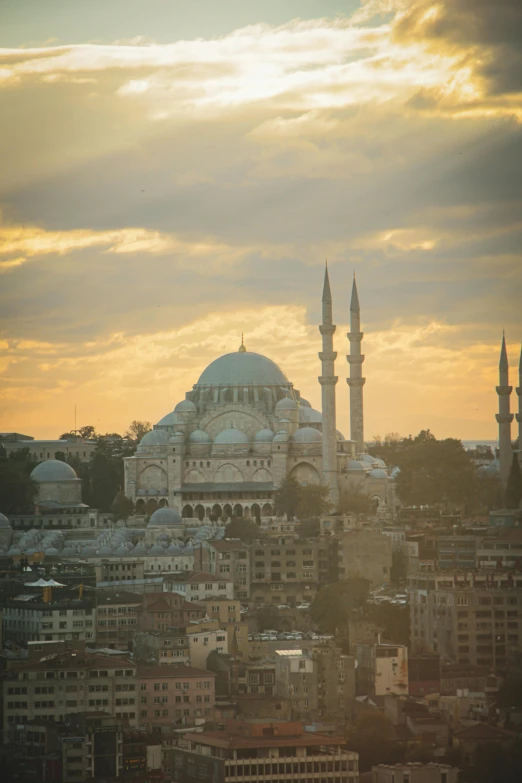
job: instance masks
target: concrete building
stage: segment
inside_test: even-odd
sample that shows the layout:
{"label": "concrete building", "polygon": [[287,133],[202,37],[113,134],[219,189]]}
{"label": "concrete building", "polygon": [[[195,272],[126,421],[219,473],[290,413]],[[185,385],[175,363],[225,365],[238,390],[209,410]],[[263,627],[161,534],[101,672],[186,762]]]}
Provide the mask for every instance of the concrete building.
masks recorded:
{"label": "concrete building", "polygon": [[318,686],[317,665],[313,658],[302,650],[277,650],[275,654],[276,670],[276,686],[275,695],[281,698],[291,700],[293,720],[307,720],[312,719],[317,715],[318,705]]}
{"label": "concrete building", "polygon": [[350,720],[353,716],[354,701],[356,694],[355,667],[355,658],[342,653],[341,649],[332,644],[314,646],[312,650],[312,657],[316,665],[318,697],[318,714],[323,719],[345,721]]}
{"label": "concrete building", "polygon": [[77,596],[60,598],[59,588],[55,589],[54,598],[50,594],[51,588],[36,588],[32,590],[26,587],[26,592],[12,598],[3,608],[3,631],[5,638],[24,646],[30,641],[49,641],[68,640],[93,642],[96,634],[96,607],[92,594],[81,598]]}
{"label": "concrete building", "polygon": [[360,695],[367,695],[371,697],[384,697],[389,694],[408,695],[408,648],[404,645],[380,642],[376,644],[361,644],[357,646],[357,660],[358,666],[357,671],[358,691]]}
{"label": "concrete building", "polygon": [[139,723],[149,731],[168,731],[177,726],[191,725],[211,719],[215,704],[215,675],[211,672],[193,667],[180,665],[181,666],[138,666],[137,677],[140,703],[139,710]]}
{"label": "concrete building", "polygon": [[438,541],[438,566],[440,570],[450,570],[475,569],[477,566],[477,552],[481,543],[481,539],[473,535],[466,536],[439,536]]}
{"label": "concrete building", "polygon": [[138,628],[138,622],[141,612],[143,601],[143,597],[137,594],[121,591],[106,591],[96,590],[96,641],[99,647],[110,647],[121,650],[132,649],[135,635]]}
{"label": "concrete building", "polygon": [[301,540],[288,537],[269,544],[254,541],[252,548],[252,575],[251,598],[255,604],[263,604],[296,606],[303,602],[311,603],[321,585],[327,582],[330,569],[330,542]]}
{"label": "concrete building", "polygon": [[239,600],[231,600],[227,598],[220,597],[202,600],[201,604],[205,606],[208,617],[212,619],[217,620],[222,624],[233,623],[240,623],[242,618],[241,613],[241,604]]}
{"label": "concrete building", "polygon": [[208,656],[213,651],[224,654],[228,654],[228,637],[227,633],[224,629],[217,627],[218,623],[214,621],[212,622],[203,622],[193,625],[187,626],[186,631],[189,647],[190,665],[202,669],[206,669]]}
{"label": "concrete building", "polygon": [[358,753],[345,750],[342,738],[304,732],[302,723],[269,720],[227,721],[225,729],[218,731],[189,732],[184,735],[185,748],[177,747],[173,749],[173,767],[171,771],[174,783],[233,783],[241,783],[245,781],[262,781],[266,783],[277,783],[282,780],[320,780],[326,783],[358,783]]}
{"label": "concrete building", "polygon": [[97,653],[79,652],[70,651],[46,656],[40,659],[17,662],[5,674],[3,685],[3,702],[4,706],[3,725],[4,733],[13,724],[23,724],[30,720],[46,718],[57,722],[62,722],[67,715],[80,712],[102,712],[114,718],[121,718],[127,725],[136,726],[136,666],[129,659]]}
{"label": "concrete building", "polygon": [[171,592],[181,594],[187,601],[191,601],[201,602],[207,599],[219,598],[234,599],[234,584],[229,578],[201,572],[184,572],[179,574],[173,574],[166,584],[166,588]]}
{"label": "concrete building", "polygon": [[25,450],[29,451],[29,457],[37,462],[56,459],[58,455],[64,455],[67,460],[73,458],[87,463],[96,448],[96,442],[79,437],[72,437],[62,440],[37,440],[32,437],[18,433],[0,433],[0,444],[5,450],[7,454],[18,453]]}
{"label": "concrete building", "polygon": [[167,631],[173,628],[184,628],[192,622],[202,619],[206,616],[205,606],[196,603],[187,601],[183,596],[177,593],[145,593],[138,626],[140,631]]}
{"label": "concrete building", "polygon": [[338,535],[338,569],[339,579],[345,579],[356,576],[363,576],[370,581],[370,584],[374,587],[389,583],[392,564],[392,540],[378,531],[366,529],[360,529]]}
{"label": "concrete building", "polygon": [[224,539],[219,541],[213,540],[203,542],[202,546],[203,558],[203,569],[216,576],[233,581],[235,597],[240,600],[247,601],[250,597],[251,571],[251,548],[241,541]]}
{"label": "concrete building", "polygon": [[430,763],[426,764],[418,763],[409,763],[405,764],[386,765],[382,764],[372,768],[372,783],[457,783],[459,774],[459,769],[446,764]]}
{"label": "concrete building", "polygon": [[182,664],[191,665],[189,640],[184,628],[173,629],[166,631],[157,631],[139,632],[134,635],[133,648],[135,660],[141,664],[170,665]]}

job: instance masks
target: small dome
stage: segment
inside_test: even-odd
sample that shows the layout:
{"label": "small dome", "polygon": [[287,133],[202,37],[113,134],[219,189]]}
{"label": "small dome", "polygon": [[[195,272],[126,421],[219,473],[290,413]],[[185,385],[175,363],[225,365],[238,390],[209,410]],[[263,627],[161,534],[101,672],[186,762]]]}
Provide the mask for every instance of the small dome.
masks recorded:
{"label": "small dome", "polygon": [[175,544],[171,544],[166,551],[166,554],[171,555],[180,555],[182,552],[181,548]]}
{"label": "small dome", "polygon": [[154,429],[145,434],[141,440],[139,446],[147,446],[166,445],[169,441],[169,437],[167,433],[163,430]]}
{"label": "small dome", "polygon": [[345,439],[344,435],[338,430],[336,432],[338,442],[339,441],[344,441]]}
{"label": "small dome", "polygon": [[385,462],[382,459],[375,457],[372,464],[376,467],[385,469],[387,466]]}
{"label": "small dome", "polygon": [[45,555],[48,556],[55,556],[60,554],[58,550],[54,547],[50,547],[45,550]]}
{"label": "small dome", "polygon": [[43,462],[34,468],[31,474],[31,478],[37,482],[41,483],[50,482],[57,482],[67,480],[77,480],[77,475],[71,466],[62,461],[52,459]]}
{"label": "small dome", "polygon": [[147,549],[143,542],[139,542],[135,547],[133,551],[133,555],[142,555],[142,556],[147,554]]}
{"label": "small dome", "polygon": [[299,411],[299,423],[301,424],[305,423],[314,424],[318,424],[322,423],[322,414],[318,411],[310,407],[304,407],[300,406]]}
{"label": "small dome", "polygon": [[150,556],[161,556],[165,554],[165,550],[161,547],[158,545],[153,545],[149,551],[148,554]]}
{"label": "small dome", "polygon": [[0,528],[12,527],[9,520],[4,514],[0,513]]}
{"label": "small dome", "polygon": [[175,411],[171,411],[170,413],[166,414],[163,418],[158,421],[157,426],[172,426],[177,423],[177,417]]}
{"label": "small dome", "polygon": [[127,549],[124,545],[121,545],[116,548],[112,554],[115,556],[122,557],[128,556],[129,553]]}
{"label": "small dome", "polygon": [[360,460],[351,460],[348,462],[347,469],[350,471],[363,471],[367,469]]}
{"label": "small dome", "polygon": [[92,546],[87,546],[82,549],[81,554],[82,556],[89,557],[95,556],[97,553],[96,547]]}
{"label": "small dome", "polygon": [[287,431],[283,429],[281,429],[275,434],[274,438],[274,442],[285,442],[289,439],[289,435]]}
{"label": "small dome", "polygon": [[147,527],[158,527],[180,525],[182,524],[182,517],[176,509],[168,507],[164,507],[156,510],[151,516]]}
{"label": "small dome", "polygon": [[369,454],[364,453],[358,455],[357,458],[359,461],[368,463],[373,464],[376,458]]}
{"label": "small dome", "polygon": [[276,414],[277,414],[283,411],[292,411],[296,409],[297,405],[293,399],[289,397],[285,397],[276,404],[275,409]]}
{"label": "small dome", "polygon": [[254,439],[258,443],[267,443],[271,442],[274,438],[274,432],[268,428],[264,428],[257,432]]}
{"label": "small dome", "polygon": [[104,545],[106,546],[102,546],[99,550],[99,554],[105,556],[109,556],[113,554],[113,552],[112,547]]}
{"label": "small dome", "polygon": [[183,555],[190,555],[194,553],[194,548],[191,544],[187,544],[183,551]]}
{"label": "small dome", "polygon": [[195,429],[189,436],[189,442],[195,444],[209,444],[211,441],[211,439],[207,432],[199,429]]}
{"label": "small dome", "polygon": [[369,471],[368,476],[372,478],[384,479],[388,478],[387,477],[386,471],[381,468],[373,468],[373,469]]}
{"label": "small dome", "polygon": [[62,557],[72,557],[76,555],[76,550],[71,546],[67,546],[69,547],[65,547],[62,551]]}
{"label": "small dome", "polygon": [[247,436],[244,432],[234,427],[232,427],[219,432],[214,440],[215,445],[247,444],[249,441]]}
{"label": "small dome", "polygon": [[303,443],[322,442],[322,434],[317,430],[310,427],[304,427],[296,431],[292,438],[294,442]]}
{"label": "small dome", "polygon": [[21,549],[20,549],[16,547],[11,547],[8,551],[8,555],[13,556],[17,556],[22,554]]}
{"label": "small dome", "polygon": [[185,399],[178,403],[175,407],[174,412],[193,413],[197,412],[196,406],[191,400]]}

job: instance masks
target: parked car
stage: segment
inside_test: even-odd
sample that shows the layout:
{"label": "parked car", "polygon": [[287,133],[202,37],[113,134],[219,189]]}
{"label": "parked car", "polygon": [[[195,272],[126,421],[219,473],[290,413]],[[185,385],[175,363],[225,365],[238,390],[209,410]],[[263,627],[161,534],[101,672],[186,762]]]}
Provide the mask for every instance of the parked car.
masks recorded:
{"label": "parked car", "polygon": [[283,604],[276,607],[280,610],[289,610],[291,607],[289,605],[285,605]]}
{"label": "parked car", "polygon": [[297,609],[300,610],[309,610],[310,608],[310,604],[306,602],[303,602],[297,606]]}

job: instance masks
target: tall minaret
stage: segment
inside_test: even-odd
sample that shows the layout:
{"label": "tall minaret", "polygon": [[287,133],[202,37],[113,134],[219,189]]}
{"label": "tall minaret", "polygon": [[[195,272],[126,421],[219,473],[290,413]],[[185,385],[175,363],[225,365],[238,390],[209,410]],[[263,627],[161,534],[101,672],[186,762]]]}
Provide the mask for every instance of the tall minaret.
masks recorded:
{"label": "tall minaret", "polygon": [[322,352],[318,354],[322,364],[322,374],[318,379],[322,388],[322,426],[323,448],[323,472],[325,480],[330,489],[329,499],[336,511],[338,507],[339,495],[337,456],[336,411],[335,388],[338,379],[334,374],[334,365],[337,353],[333,351],[333,335],[336,329],[332,319],[332,299],[327,266],[326,265],[322,301],[322,323],[319,328],[322,338]]}
{"label": "tall minaret", "polygon": [[350,388],[350,418],[351,440],[356,442],[356,451],[360,453],[364,452],[364,430],[363,407],[363,387],[366,379],[362,375],[362,367],[365,357],[361,352],[361,345],[363,334],[360,330],[360,309],[356,282],[354,274],[350,307],[350,331],[347,335],[350,342],[350,354],[346,357],[350,367],[350,376],[347,382]]}
{"label": "tall minaret", "polygon": [[522,344],[520,347],[520,360],[518,364],[518,385],[516,390],[518,395],[518,412],[516,418],[518,422],[518,461],[520,462],[520,466],[522,469]]}
{"label": "tall minaret", "polygon": [[505,486],[509,476],[512,460],[511,427],[513,416],[510,412],[510,395],[513,389],[509,384],[509,368],[505,340],[505,335],[503,334],[499,366],[499,386],[495,387],[499,398],[499,413],[495,415],[499,426],[500,475],[502,482]]}

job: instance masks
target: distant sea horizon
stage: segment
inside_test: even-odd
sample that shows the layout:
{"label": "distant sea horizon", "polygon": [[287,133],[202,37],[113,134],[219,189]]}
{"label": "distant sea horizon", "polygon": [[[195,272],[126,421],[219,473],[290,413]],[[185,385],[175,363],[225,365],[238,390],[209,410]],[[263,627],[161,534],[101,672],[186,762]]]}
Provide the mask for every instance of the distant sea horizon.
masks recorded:
{"label": "distant sea horizon", "polygon": [[498,440],[479,439],[475,440],[469,440],[461,439],[462,444],[466,450],[473,450],[479,445],[489,445],[493,450],[498,447]]}

